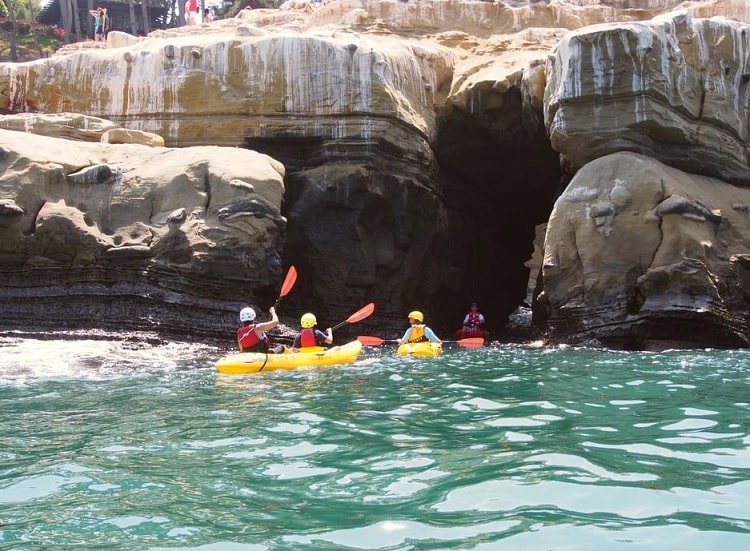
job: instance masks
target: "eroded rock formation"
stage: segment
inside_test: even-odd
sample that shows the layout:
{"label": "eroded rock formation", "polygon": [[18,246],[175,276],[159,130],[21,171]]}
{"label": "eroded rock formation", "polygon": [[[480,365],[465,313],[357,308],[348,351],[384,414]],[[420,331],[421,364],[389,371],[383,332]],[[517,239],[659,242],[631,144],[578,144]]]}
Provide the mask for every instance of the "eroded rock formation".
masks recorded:
{"label": "eroded rock formation", "polygon": [[663,16],[649,22],[589,27],[572,33],[560,42],[549,68],[545,100],[548,129],[553,148],[564,155],[578,167],[613,152],[626,150],[640,152],[688,172],[710,175],[741,186],[750,186],[749,144],[750,140],[750,26],[725,19],[694,20],[685,11]]}
{"label": "eroded rock formation", "polygon": [[[694,20],[684,11],[636,24],[601,25],[575,31],[562,40],[548,66],[545,105],[546,120],[553,147],[572,163],[576,176],[556,204],[548,227],[542,299],[549,309],[551,329],[558,337],[587,335],[605,342],[645,348],[655,342],[743,346],[748,344],[748,307],[744,268],[747,251],[747,189],[750,185],[750,26],[722,18]],[[623,151],[638,152],[648,157],[622,155]]]}
{"label": "eroded rock formation", "polygon": [[649,157],[632,153],[616,153],[593,160],[580,170],[557,202],[548,224],[543,268],[545,285],[540,300],[551,306],[550,326],[557,335],[586,336],[616,345],[646,348],[653,342],[676,345],[711,343],[715,346],[745,346],[748,332],[748,289],[745,285],[750,248],[747,237],[750,233],[750,191],[704,176],[692,175],[667,166]]}
{"label": "eroded rock formation", "polygon": [[225,311],[241,307],[240,299],[271,298],[282,272],[281,254],[286,234],[286,221],[280,212],[284,188],[284,168],[278,161],[249,150],[214,147],[158,148],[137,145],[86,143],[0,130],[0,267],[4,321],[36,326],[77,327],[88,322],[98,327],[178,329],[181,324],[199,333],[207,328],[206,315],[214,315],[217,323],[228,323]]}
{"label": "eroded rock formation", "polygon": [[[146,303],[203,305],[191,319],[199,330],[230,331],[236,302],[273,294],[284,265],[296,264],[301,277],[288,302],[291,310],[316,309],[319,318],[338,322],[366,301],[378,304],[377,315],[367,322],[382,330],[402,328],[404,311],[424,309],[433,327],[452,330],[470,300],[480,301],[496,332],[526,295],[530,274],[524,264],[531,256],[537,225],[546,222],[557,194],[595,162],[624,150],[642,153],[653,163],[723,180],[721,190],[747,185],[747,70],[750,6],[739,0],[710,0],[682,5],[666,0],[585,0],[486,2],[427,0],[421,2],[337,0],[313,9],[307,2],[291,2],[278,10],[246,10],[234,19],[201,26],[153,32],[146,40],[111,32],[106,48],[77,44],[44,61],[0,66],[0,111],[7,113],[80,113],[87,118],[45,126],[41,119],[9,120],[5,127],[81,140],[103,140],[88,162],[56,170],[69,182],[111,181],[112,156],[120,141],[181,149],[216,144],[220,163],[232,163],[230,153],[252,148],[283,164],[284,193],[252,204],[281,222],[259,246],[243,228],[231,234],[230,244],[212,241],[247,205],[247,193],[239,193],[195,225],[194,233],[209,238],[183,247],[179,262],[159,250],[165,227],[190,220],[196,201],[181,195],[196,184],[178,176],[180,163],[191,174],[191,163],[175,152],[164,189],[179,199],[153,213],[152,203],[128,195],[129,209],[151,209],[118,226],[87,213],[104,207],[47,195],[35,209],[50,220],[47,241],[70,219],[94,274],[115,255],[168,272],[181,265],[169,295],[147,294],[138,270],[122,277]],[[665,272],[661,264],[644,263],[639,274],[625,259],[601,266],[594,285],[580,271],[569,246],[556,238],[570,216],[558,204],[550,227],[538,319],[549,319],[552,338],[599,337],[624,342],[637,326],[646,339],[657,336],[661,319],[688,318],[689,307],[670,310],[668,301],[659,301],[650,275],[637,286],[638,277]],[[710,321],[725,343],[743,342],[744,293],[717,293],[716,308],[702,318],[697,308],[689,316]],[[585,205],[587,220],[609,235],[589,246],[616,250],[621,246],[622,206],[603,191]],[[670,219],[683,210],[715,227],[718,207],[674,186],[674,194],[662,196],[655,219]],[[0,195],[1,232],[31,224],[26,203],[10,185]],[[269,270],[261,276],[225,269],[242,247],[253,250],[254,263],[270,255]],[[106,275],[80,279],[81,297],[108,280]],[[576,318],[599,314],[608,331],[598,331]],[[727,245],[728,262],[740,266],[745,253]],[[726,267],[701,259],[708,279]],[[199,286],[209,280],[222,289],[213,299]],[[615,175],[623,182],[640,182],[641,173]],[[236,280],[243,288],[234,301],[226,293]],[[76,265],[71,256],[52,259],[62,267]],[[285,247],[280,249],[284,213],[287,220]],[[147,186],[138,191],[151,198],[158,194]],[[632,169],[633,163],[618,162],[619,170]],[[644,234],[651,235],[651,219],[645,220]],[[93,218],[99,233],[86,229]],[[721,15],[737,20],[701,19]],[[23,284],[12,291],[22,298]]]}

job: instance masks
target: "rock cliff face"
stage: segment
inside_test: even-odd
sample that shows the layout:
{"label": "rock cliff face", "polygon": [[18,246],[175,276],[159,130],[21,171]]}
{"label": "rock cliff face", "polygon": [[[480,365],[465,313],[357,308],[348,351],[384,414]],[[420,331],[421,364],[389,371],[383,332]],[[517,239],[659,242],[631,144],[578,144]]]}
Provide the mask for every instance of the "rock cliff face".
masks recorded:
{"label": "rock cliff face", "polygon": [[750,191],[708,177],[689,174],[667,166],[649,157],[631,153],[616,153],[593,160],[580,170],[557,202],[548,224],[543,268],[545,287],[539,300],[551,306],[550,326],[557,335],[589,336],[612,344],[645,348],[657,340],[661,346],[711,342],[713,346],[743,346],[747,340],[748,281],[750,220]]}
{"label": "rock cliff face", "polygon": [[687,172],[707,174],[744,187],[750,185],[748,154],[750,110],[750,29],[748,25],[723,19],[694,20],[684,11],[643,23],[596,26],[574,32],[561,41],[550,64],[545,99],[547,124],[552,145],[578,167],[613,152],[625,150],[641,152]]}
{"label": "rock cliff face", "polygon": [[[683,11],[642,23],[595,26],[573,32],[560,42],[548,66],[544,113],[553,147],[570,162],[576,175],[555,206],[547,232],[542,301],[546,302],[554,334],[592,337],[629,346],[643,347],[652,341],[739,346],[748,345],[748,306],[744,275],[747,253],[747,189],[750,185],[750,26],[725,19],[695,20]],[[622,151],[638,152],[648,157],[623,156]]]}
{"label": "rock cliff face", "polygon": [[245,297],[259,296],[269,301],[282,274],[281,253],[285,237],[286,221],[281,215],[284,169],[276,160],[249,150],[213,147],[157,148],[140,145],[100,145],[0,130],[0,261],[2,280],[3,321],[34,325],[52,323],[58,328],[77,327],[97,320],[96,326],[138,329],[146,325],[171,329],[182,324],[201,332],[206,314],[230,322],[224,311],[229,304],[240,308],[236,289],[243,289]]}
{"label": "rock cliff face", "polygon": [[[748,184],[748,47],[750,8],[739,0],[694,2],[678,13],[664,14],[679,4],[673,1],[466,2],[449,0],[411,2],[339,0],[314,8],[304,2],[288,3],[280,10],[246,10],[234,19],[196,27],[154,32],[144,40],[113,32],[105,49],[94,43],[67,48],[56,57],[31,63],[0,65],[1,106],[6,168],[0,189],[3,266],[14,279],[0,295],[20,322],[34,314],[25,297],[68,297],[71,286],[78,290],[76,301],[99,309],[115,284],[128,289],[113,317],[148,318],[176,328],[184,315],[198,331],[230,331],[238,304],[245,301],[265,307],[288,264],[297,266],[301,278],[288,301],[290,311],[315,309],[319,319],[337,323],[366,301],[379,305],[372,327],[401,329],[404,312],[420,307],[434,328],[455,329],[469,301],[478,300],[496,332],[526,295],[536,226],[547,221],[557,195],[575,175],[569,194],[596,168],[614,174],[581,204],[592,238],[569,243],[557,239],[579,224],[580,210],[562,208],[568,195],[559,198],[548,228],[541,297],[534,317],[548,321],[552,338],[593,337],[624,344],[637,326],[640,342],[658,338],[663,319],[707,320],[726,344],[744,344],[744,292],[715,292],[711,308],[672,307],[655,289],[679,295],[679,284],[658,287],[638,278],[656,270],[669,281],[685,270],[664,271],[676,258],[633,265],[615,253],[638,229],[620,230],[623,213],[640,202],[662,213],[645,219],[642,233],[652,235],[654,220],[672,220],[674,209],[705,208],[705,227],[735,228],[715,238],[722,254],[703,262],[706,277],[687,286],[707,294],[707,280],[731,272],[742,289],[742,251],[726,235],[742,235],[739,221],[726,216],[727,208],[741,214],[742,206],[716,205],[674,185],[653,204],[653,190],[642,183],[642,166],[649,163],[724,192]],[[581,245],[606,250],[592,282]],[[627,181],[648,194],[618,202],[623,187]],[[245,149],[260,152],[261,174],[249,167]],[[67,139],[28,146],[35,132]],[[36,182],[57,180],[57,192],[31,191]],[[622,151],[637,152],[642,162],[611,161]],[[128,194],[116,184],[117,166],[126,182],[139,182]],[[74,163],[67,163],[69,140],[96,141],[100,144],[74,144]],[[48,113],[65,119],[19,117],[16,113]],[[157,146],[131,158],[118,151],[148,150],[132,142]],[[101,183],[96,194],[84,186],[93,180]],[[56,158],[32,152],[60,150]],[[609,226],[601,244],[601,219]],[[40,176],[28,179],[26,165]],[[36,284],[22,283],[33,272]],[[719,15],[737,19],[702,19]]]}

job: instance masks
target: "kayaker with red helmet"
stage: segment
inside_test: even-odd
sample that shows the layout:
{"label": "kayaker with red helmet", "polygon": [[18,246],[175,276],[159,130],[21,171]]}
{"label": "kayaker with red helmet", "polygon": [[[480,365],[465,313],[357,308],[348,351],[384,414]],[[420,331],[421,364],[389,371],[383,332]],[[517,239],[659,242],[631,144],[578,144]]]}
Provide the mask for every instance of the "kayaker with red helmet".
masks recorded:
{"label": "kayaker with red helmet", "polygon": [[425,342],[429,341],[438,343],[442,342],[428,326],[424,325],[424,314],[420,311],[413,311],[408,314],[408,319],[410,326],[400,340],[399,338],[397,343],[402,344],[407,342],[412,343]]}

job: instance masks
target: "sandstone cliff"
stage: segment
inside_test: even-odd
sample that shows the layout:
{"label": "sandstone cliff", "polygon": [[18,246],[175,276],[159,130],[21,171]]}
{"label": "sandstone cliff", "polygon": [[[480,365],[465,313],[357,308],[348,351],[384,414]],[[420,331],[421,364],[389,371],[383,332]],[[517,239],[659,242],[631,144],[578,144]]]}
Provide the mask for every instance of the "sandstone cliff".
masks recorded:
{"label": "sandstone cliff", "polygon": [[[689,341],[720,346],[744,346],[748,343],[747,262],[747,205],[750,182],[750,26],[727,18],[694,19],[685,11],[662,15],[647,22],[603,25],[581,29],[562,39],[548,65],[544,116],[553,147],[562,154],[576,175],[557,202],[548,226],[544,265],[544,291],[539,299],[546,304],[553,333],[560,335],[587,335],[612,343],[641,347],[650,341],[679,344]],[[646,156],[622,156],[624,151],[639,153]]]}
{"label": "sandstone cliff", "polygon": [[[552,339],[595,338],[638,346],[655,339],[670,321],[688,319],[714,329],[681,334],[683,341],[746,345],[742,222],[726,212],[743,213],[744,197],[713,203],[708,188],[726,193],[748,185],[748,48],[750,6],[739,0],[693,2],[560,0],[547,2],[375,1],[339,0],[316,7],[297,1],[277,10],[246,10],[234,19],[196,27],[153,32],[146,40],[112,32],[106,48],[91,44],[73,46],[44,61],[0,66],[2,125],[5,169],[0,186],[3,269],[13,276],[0,295],[9,318],[21,324],[36,313],[33,299],[63,298],[101,316],[177,328],[186,318],[200,332],[231,330],[239,302],[268,303],[277,289],[285,266],[296,264],[301,277],[287,304],[290,311],[315,309],[319,318],[336,324],[365,301],[379,305],[371,327],[402,328],[404,311],[423,308],[433,328],[453,329],[470,300],[479,300],[495,333],[526,296],[535,229],[549,218],[555,200],[571,179],[550,220],[536,319],[549,324]],[[653,243],[654,222],[675,219],[703,222],[701,232],[673,226],[683,241],[669,255]],[[660,185],[660,195],[643,183],[644,163],[651,163],[648,174],[669,173],[672,181],[701,182],[689,188]],[[701,263],[703,276],[682,287],[676,281],[680,259]],[[247,148],[270,156],[259,162],[278,177],[258,179],[243,157]],[[128,164],[122,151],[146,147],[115,142],[161,143],[168,147]],[[71,114],[63,124],[13,113]],[[62,137],[43,145],[25,145],[34,132]],[[733,274],[731,289],[711,289],[708,282]],[[637,152],[643,162],[623,162],[616,153]],[[75,180],[100,179],[94,198],[90,189]],[[708,298],[675,305],[674,295]],[[124,297],[113,311],[102,297]],[[657,272],[671,284],[648,285]],[[131,195],[118,188],[123,181],[135,186]],[[699,245],[721,253],[698,256]],[[637,246],[642,233],[643,251],[619,254]],[[34,151],[59,151],[59,156],[33,155]],[[257,217],[260,224],[231,223]]]}
{"label": "sandstone cliff", "polygon": [[278,209],[284,192],[284,168],[278,161],[249,150],[214,147],[158,148],[135,144],[115,145],[72,141],[28,134],[0,129],[0,219],[3,322],[73,328],[96,321],[103,327],[117,326],[124,329],[191,327],[203,333],[207,314],[229,324],[235,320],[225,314],[226,305],[233,303],[236,310],[253,292],[269,298],[278,290],[270,288],[281,276],[286,221]]}

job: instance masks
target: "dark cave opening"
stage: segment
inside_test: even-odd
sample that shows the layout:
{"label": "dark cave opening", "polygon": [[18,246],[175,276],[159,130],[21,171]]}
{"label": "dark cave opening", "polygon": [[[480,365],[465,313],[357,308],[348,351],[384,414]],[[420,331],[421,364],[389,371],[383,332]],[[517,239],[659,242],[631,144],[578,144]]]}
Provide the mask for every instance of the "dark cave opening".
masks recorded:
{"label": "dark cave opening", "polygon": [[[539,113],[524,113],[518,91],[506,92],[503,109],[472,114],[451,108],[440,115],[436,140],[433,145],[439,173],[427,175],[424,162],[412,162],[377,140],[367,143],[347,142],[344,156],[339,149],[331,150],[335,143],[321,138],[293,138],[283,136],[248,139],[245,146],[280,160],[287,169],[283,214],[289,218],[288,238],[284,251],[284,264],[296,263],[301,273],[294,295],[284,300],[291,309],[308,308],[311,303],[322,312],[330,311],[333,316],[343,317],[355,301],[350,289],[316,298],[314,281],[338,279],[337,267],[324,268],[305,243],[311,232],[323,231],[330,242],[332,209],[342,207],[320,202],[320,216],[311,211],[300,212],[300,193],[315,179],[316,167],[326,166],[339,185],[366,185],[373,173],[379,185],[396,185],[390,180],[397,175],[405,180],[437,182],[448,217],[448,237],[444,245],[447,263],[439,292],[431,300],[415,301],[429,311],[430,324],[443,338],[452,339],[452,331],[458,330],[471,302],[478,302],[487,319],[492,338],[503,339],[509,315],[528,299],[530,282],[535,282],[538,274],[530,272],[526,264],[532,257],[538,225],[546,223],[563,179],[559,155],[551,147]],[[375,300],[380,307],[376,319],[384,327],[403,325],[402,314],[386,296],[364,292],[360,301]],[[364,161],[364,170],[356,174],[334,176],[333,167]]]}
{"label": "dark cave opening", "polygon": [[443,325],[458,328],[471,303],[476,301],[487,319],[487,327],[494,337],[502,335],[510,314],[526,301],[530,284],[538,277],[524,264],[532,258],[537,225],[546,223],[561,186],[562,174],[558,153],[552,150],[542,123],[537,124],[535,132],[530,136],[522,122],[522,108],[517,104],[515,109],[472,115],[455,109],[442,118],[435,150],[441,169],[441,179],[450,222],[450,265],[456,267],[451,272],[459,275],[442,294],[444,298],[438,314]]}

